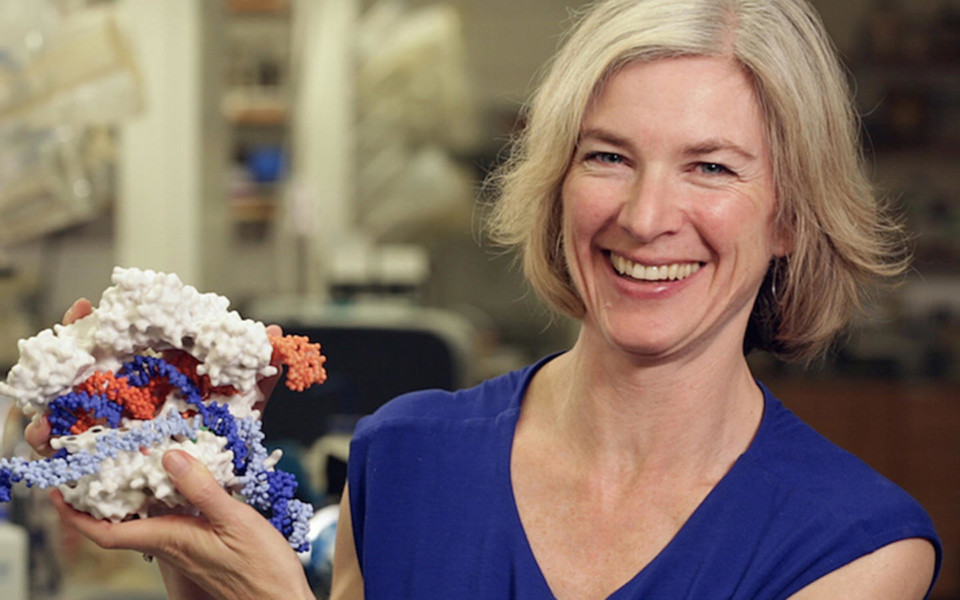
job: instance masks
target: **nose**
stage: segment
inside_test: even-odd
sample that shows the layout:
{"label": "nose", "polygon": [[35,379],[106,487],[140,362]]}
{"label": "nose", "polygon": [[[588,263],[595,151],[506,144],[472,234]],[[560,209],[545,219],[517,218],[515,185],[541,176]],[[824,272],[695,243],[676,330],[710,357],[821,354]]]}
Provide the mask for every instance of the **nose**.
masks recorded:
{"label": "nose", "polygon": [[664,173],[659,172],[655,169],[647,169],[638,174],[628,192],[628,196],[620,208],[616,223],[639,241],[645,243],[651,242],[659,237],[676,233],[681,227],[683,220],[683,213],[679,201],[680,197],[675,183]]}

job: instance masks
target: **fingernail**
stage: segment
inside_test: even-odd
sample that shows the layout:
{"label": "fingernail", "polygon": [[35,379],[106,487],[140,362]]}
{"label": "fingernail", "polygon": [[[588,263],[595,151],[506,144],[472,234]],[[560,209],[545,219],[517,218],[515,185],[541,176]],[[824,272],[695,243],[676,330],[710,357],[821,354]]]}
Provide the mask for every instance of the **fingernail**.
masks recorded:
{"label": "fingernail", "polygon": [[167,452],[163,458],[163,466],[170,475],[174,477],[178,477],[186,473],[190,468],[190,463],[187,457],[181,452]]}

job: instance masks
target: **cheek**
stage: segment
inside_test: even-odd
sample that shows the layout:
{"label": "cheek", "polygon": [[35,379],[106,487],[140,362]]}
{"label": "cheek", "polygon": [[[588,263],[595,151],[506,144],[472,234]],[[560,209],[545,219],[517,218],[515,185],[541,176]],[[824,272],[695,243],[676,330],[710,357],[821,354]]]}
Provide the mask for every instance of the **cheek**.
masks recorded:
{"label": "cheek", "polygon": [[577,245],[589,243],[590,239],[610,218],[615,200],[611,191],[603,186],[576,180],[568,180],[561,188],[563,223],[564,234]]}
{"label": "cheek", "polygon": [[562,219],[561,223],[562,241],[562,250],[569,274],[575,282],[579,279],[579,264],[584,241],[589,242],[589,236],[583,229],[583,219],[580,214],[581,208],[577,202],[573,201],[570,195],[565,190],[561,199],[562,207]]}
{"label": "cheek", "polygon": [[585,294],[584,268],[585,263],[590,260],[591,244],[602,220],[597,204],[592,200],[593,196],[580,186],[567,182],[561,187],[561,203],[563,252],[569,277],[581,298]]}
{"label": "cheek", "polygon": [[755,247],[764,254],[774,252],[774,218],[772,201],[768,202],[746,197],[729,197],[699,204],[694,211],[694,221],[699,224],[700,233],[716,251],[721,252],[725,249],[748,246]]}
{"label": "cheek", "polygon": [[582,196],[577,189],[577,186],[565,182],[561,190],[562,229],[566,255],[569,263],[571,258],[570,254],[574,251],[582,236],[585,218],[585,208]]}

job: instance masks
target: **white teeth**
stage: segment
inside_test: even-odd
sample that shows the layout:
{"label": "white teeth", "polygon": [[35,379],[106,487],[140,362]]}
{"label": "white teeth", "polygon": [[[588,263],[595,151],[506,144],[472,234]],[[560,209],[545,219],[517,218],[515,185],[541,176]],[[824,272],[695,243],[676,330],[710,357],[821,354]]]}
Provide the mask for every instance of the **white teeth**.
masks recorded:
{"label": "white teeth", "polygon": [[633,262],[619,255],[611,253],[611,263],[617,273],[639,280],[651,281],[672,280],[682,280],[696,272],[700,269],[700,263],[695,262],[687,263],[675,263],[667,265],[647,266]]}

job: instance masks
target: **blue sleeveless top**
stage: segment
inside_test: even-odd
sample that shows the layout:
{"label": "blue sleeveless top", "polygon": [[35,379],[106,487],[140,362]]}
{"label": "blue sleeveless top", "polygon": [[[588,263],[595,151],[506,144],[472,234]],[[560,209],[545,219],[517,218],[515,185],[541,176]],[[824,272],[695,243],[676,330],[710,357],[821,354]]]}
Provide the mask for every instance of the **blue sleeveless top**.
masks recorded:
{"label": "blue sleeveless top", "polygon": [[[367,599],[553,599],[524,533],[512,493],[509,453],[526,385],[544,361],[456,393],[433,390],[402,395],[359,423],[351,445],[348,472],[353,531]],[[941,562],[941,545],[930,519],[917,501],[855,457],[832,444],[805,425],[763,387],[765,410],[755,439],[668,544],[641,572],[610,596],[610,600],[643,599],[784,599],[826,574],[893,541],[916,537],[929,539],[937,550],[937,573]]]}

